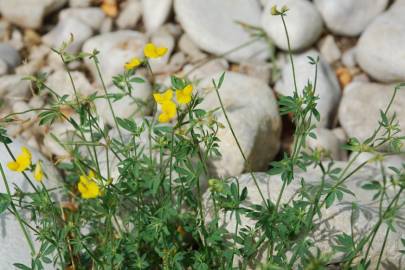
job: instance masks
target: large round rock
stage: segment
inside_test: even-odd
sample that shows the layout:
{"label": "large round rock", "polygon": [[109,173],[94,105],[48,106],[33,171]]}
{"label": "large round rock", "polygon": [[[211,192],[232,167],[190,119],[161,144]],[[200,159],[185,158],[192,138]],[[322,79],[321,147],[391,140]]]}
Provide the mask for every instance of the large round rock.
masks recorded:
{"label": "large round rock", "polygon": [[[28,265],[31,265],[31,260],[30,249],[19,224],[16,217],[7,211],[0,214],[0,261],[1,269],[16,269],[13,265],[15,263],[20,263]],[[5,171],[5,175],[12,193],[14,193],[14,186],[16,186],[24,192],[33,192],[33,190],[22,174],[8,170],[6,166],[8,162],[12,160],[4,145],[0,143],[0,163]],[[56,188],[61,183],[60,176],[53,165],[49,162],[38,152],[31,149],[33,164],[40,160],[43,162],[43,169],[47,176],[43,183],[49,189]],[[8,145],[15,156],[19,155],[22,146],[27,146],[17,140]],[[35,240],[37,238],[32,231],[27,227],[26,228],[34,242],[36,252],[39,252],[40,242]],[[20,211],[20,215],[28,222],[30,221],[30,216],[29,211],[21,211],[20,208],[16,209]],[[6,193],[6,189],[2,178],[0,175],[0,193]],[[33,178],[31,173],[27,173],[27,174],[36,186],[40,186]],[[50,270],[54,268],[49,264],[44,267]],[[36,225],[31,223],[34,227]]]}
{"label": "large round rock", "polygon": [[[367,235],[379,221],[379,200],[372,197],[376,192],[363,189],[364,184],[374,181],[384,181],[378,166],[367,165],[347,179],[342,186],[356,195],[346,193],[329,208],[322,207],[320,218],[316,216],[314,222],[315,226],[308,238],[324,254],[331,254],[330,263],[344,262],[343,254],[332,249],[337,240],[337,236],[344,234],[353,235],[356,240]],[[302,188],[310,189],[319,187],[322,177],[321,169],[307,168],[306,172],[295,169],[295,179],[286,188],[281,199],[281,205],[287,204],[294,208],[292,201],[301,200],[297,196],[297,191]],[[380,269],[396,269],[404,259],[404,255],[399,252],[403,247],[401,240],[405,234],[401,216],[405,214],[402,208],[397,215],[396,231],[390,230],[382,258],[382,265],[388,265],[393,267],[383,267]],[[258,185],[265,198],[275,203],[282,188],[282,180],[279,175],[271,176],[265,173],[255,173]],[[256,204],[264,204],[254,180],[249,173],[238,177],[239,191],[247,187],[248,193],[246,200],[242,203],[242,207],[251,207]],[[388,226],[384,221],[380,227],[371,246],[368,259],[371,260],[370,269],[376,269],[381,248]],[[229,212],[225,215],[221,211],[219,216],[220,224],[232,235],[237,227],[235,215]],[[204,194],[208,222],[214,217],[214,206],[210,197],[210,190]],[[245,215],[241,215],[241,223],[238,228],[254,228],[257,222]],[[398,191],[391,187],[387,191],[387,196],[382,205],[384,211]],[[267,254],[267,249],[263,248],[253,262],[257,267],[260,261],[264,262]],[[336,161],[332,168],[345,168],[347,163]],[[335,185],[337,181],[326,177],[325,182],[329,185]],[[352,204],[357,204],[357,211],[352,215]],[[316,250],[311,248],[309,251],[316,255]],[[236,257],[235,264],[241,259]],[[291,253],[286,253],[287,257],[291,257]]]}
{"label": "large round rock", "polygon": [[[333,117],[341,95],[338,82],[336,77],[327,63],[321,59],[318,66],[317,82],[315,92],[319,96],[319,100],[317,100],[317,109],[320,113],[321,117],[320,122],[314,123],[319,127],[325,127],[329,126]],[[295,55],[293,59],[295,64],[297,87],[300,94],[309,81],[314,85],[315,79],[315,66],[309,63],[308,55],[315,59],[320,55],[316,50],[311,50],[301,54]],[[293,75],[291,67],[291,63],[287,62],[282,68],[282,77],[276,84],[275,89],[279,94],[287,96],[292,96],[294,91],[294,84]]]}
{"label": "large round rock", "polygon": [[334,33],[341,35],[352,36],[356,36],[360,34],[375,17],[385,9],[389,1],[387,0],[338,0],[340,1],[332,0],[314,0],[315,5],[317,6],[328,28]]}
{"label": "large round rock", "polygon": [[254,39],[250,35],[238,22],[244,23],[249,25],[260,26],[261,9],[259,3],[255,0],[248,1],[244,0],[207,0],[203,1],[175,0],[174,5],[177,18],[185,31],[196,44],[202,49],[216,55],[221,55],[227,53],[225,57],[229,60],[237,62],[248,59],[264,60],[269,54],[266,44],[262,39],[230,53],[230,51]]}
{"label": "large round rock", "polygon": [[[280,143],[281,121],[275,96],[269,86],[261,80],[237,73],[231,72],[225,74],[224,82],[219,92],[223,100],[225,109],[230,119],[231,124],[238,140],[252,170],[265,170],[272,159],[278,152]],[[231,131],[220,108],[216,113],[218,121],[225,125],[225,128],[219,130],[217,135],[220,140],[219,149],[222,155],[221,157],[211,161],[211,172],[216,175],[221,176],[236,176],[247,169],[247,164],[244,160],[232,135]],[[201,107],[207,110],[212,110],[220,106],[217,96],[213,88],[211,78],[202,82],[203,90],[205,97]],[[219,74],[212,78],[219,78]]]}
{"label": "large round rock", "polygon": [[[98,57],[102,76],[107,85],[112,82],[112,77],[124,71],[124,64],[132,58],[135,57],[143,57],[143,50],[144,46],[147,42],[147,39],[145,35],[139,32],[128,30],[123,30],[114,32],[102,34],[91,38],[84,43],[83,47],[83,51],[92,53],[95,50],[99,51]],[[94,62],[90,59],[86,59],[85,63],[91,72],[96,81],[100,83],[101,82]]]}
{"label": "large round rock", "polygon": [[2,16],[7,20],[19,26],[26,28],[39,28],[42,24],[44,17],[50,13],[62,7],[68,0],[0,0],[0,12]]}
{"label": "large round rock", "polygon": [[[131,94],[124,94],[122,90],[118,89],[115,85],[108,88],[108,93],[111,94],[122,95],[121,99],[113,100],[115,99],[110,99],[112,107],[114,111],[115,116],[121,118],[132,118],[136,116],[140,117],[144,116],[148,114],[152,111],[152,88],[150,84],[147,80],[143,78],[145,82],[141,83],[132,82],[128,84],[132,87]],[[95,101],[96,106],[99,114],[101,116],[105,123],[111,126],[115,126],[115,121],[108,102],[107,98],[100,98]]]}
{"label": "large round rock", "polygon": [[366,29],[359,40],[356,51],[356,57],[360,67],[375,79],[382,82],[397,82],[405,80],[405,63],[404,59],[405,55],[405,2],[397,1],[397,3],[386,12],[377,17]]}
{"label": "large round rock", "polygon": [[[387,107],[394,92],[395,85],[385,85],[374,83],[368,83],[354,82],[345,88],[344,94],[338,112],[339,121],[349,137],[355,137],[361,140],[363,140],[371,136],[376,128],[378,127],[380,119],[380,110],[384,111]],[[405,93],[402,89],[398,91],[392,104],[389,115],[390,117],[395,111],[397,120],[401,128],[405,127]],[[400,134],[405,135],[402,131]]]}
{"label": "large round rock", "polygon": [[290,39],[291,47],[292,50],[301,50],[314,44],[321,34],[323,29],[323,22],[320,14],[312,3],[306,0],[268,0],[265,7],[265,10],[262,16],[262,25],[265,31],[278,47],[284,50],[288,50],[288,45],[283,24],[280,16],[274,16],[271,14],[271,10],[274,5],[280,7],[284,5],[288,6],[289,10],[285,19]]}

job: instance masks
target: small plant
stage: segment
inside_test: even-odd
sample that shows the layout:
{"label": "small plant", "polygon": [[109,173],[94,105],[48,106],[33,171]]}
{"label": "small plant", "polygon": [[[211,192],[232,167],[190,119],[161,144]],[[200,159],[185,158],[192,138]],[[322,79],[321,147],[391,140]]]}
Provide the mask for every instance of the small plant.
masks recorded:
{"label": "small plant", "polygon": [[[0,213],[8,210],[16,217],[31,249],[32,265],[14,264],[19,269],[44,269],[44,264],[51,264],[57,269],[245,269],[252,267],[267,269],[327,269],[333,254],[321,252],[311,240],[311,233],[316,229],[315,220],[321,217],[322,210],[330,207],[351,191],[345,187],[345,181],[368,163],[353,164],[362,152],[374,153],[377,159],[400,151],[404,137],[400,136],[395,114],[388,113],[396,94],[404,84],[398,85],[385,111],[381,111],[379,126],[369,138],[362,142],[353,138],[343,147],[357,154],[342,168],[337,168],[333,162],[326,162],[319,150],[309,154],[303,151],[307,136],[315,137],[313,130],[320,116],[317,110],[316,79],[319,59],[308,59],[314,67],[315,81],[309,82],[302,91],[297,88],[293,58],[289,52],[294,77],[294,95],[279,98],[280,114],[291,114],[295,127],[293,149],[279,160],[272,162],[268,174],[281,176],[282,188],[275,201],[265,197],[254,173],[250,173],[262,200],[262,204],[244,205],[250,190],[241,187],[237,178],[218,179],[208,171],[209,159],[219,156],[217,132],[224,126],[216,120],[215,114],[217,110],[222,111],[243,157],[247,161],[222,103],[220,92],[226,74],[212,82],[221,105],[215,111],[207,111],[198,107],[204,99],[193,88],[193,83],[186,78],[171,76],[171,88],[153,93],[157,118],[140,121],[116,117],[112,106],[115,101],[136,91],[130,84],[145,82],[136,74],[139,68],[146,67],[150,77],[154,77],[148,59],[162,57],[168,49],[146,44],[143,59],[132,58],[123,67],[124,72],[114,78],[113,82],[124,94],[110,95],[103,81],[96,52],[73,55],[66,52],[67,43],[54,52],[59,55],[70,75],[67,65],[72,61],[87,58],[93,59],[105,92],[84,97],[78,95],[73,81],[74,96],[61,96],[47,86],[45,76],[29,77],[39,91],[48,93],[53,99],[53,103],[39,111],[39,124],[50,125],[57,121],[66,121],[76,129],[71,141],[55,139],[69,154],[69,158],[57,164],[64,175],[64,182],[55,190],[47,187],[47,173],[39,162],[33,165],[30,150],[22,147],[22,153],[15,156],[8,147],[11,142],[4,128],[0,126],[0,141],[10,153],[10,161],[5,167],[15,173],[22,173],[34,192],[11,191],[4,172],[5,164],[0,164],[0,170],[7,193],[0,195]],[[370,182],[363,187],[374,194],[374,200],[380,202],[379,220],[364,237],[356,238],[352,235],[342,234],[336,236],[336,245],[333,250],[344,254],[340,263],[341,269],[366,269],[370,266],[369,250],[383,223],[389,224],[385,233],[385,242],[390,231],[395,231],[397,212],[404,206],[405,170],[404,168],[389,168],[393,172],[389,177],[382,168],[383,182]],[[302,187],[288,203],[281,203],[286,188],[295,180],[296,168],[306,170],[309,166],[318,167],[322,172],[319,185],[310,185],[302,178]],[[115,124],[107,128],[101,126],[94,102],[98,99],[107,99]],[[207,219],[202,189],[205,181],[209,187],[208,199],[214,206],[213,218]],[[228,213],[237,221],[235,231],[230,232],[221,226],[221,218]],[[272,14],[281,17],[290,46],[288,33],[284,18],[288,9],[273,7]],[[112,177],[109,161],[113,157],[118,160],[118,177]],[[32,231],[41,246],[36,251],[27,230]],[[22,209],[31,211],[31,220],[24,220],[19,213]],[[386,190],[391,187],[396,187],[396,195],[388,198]],[[244,226],[243,218],[255,221],[255,227]],[[384,241],[377,264],[379,268],[386,244]],[[14,115],[10,115],[0,122],[5,125],[13,120]],[[62,200],[52,199],[54,191],[64,195]],[[359,210],[357,204],[352,204],[353,220]],[[391,150],[383,154],[377,150],[384,145]],[[108,166],[102,167],[100,158],[105,158]],[[75,112],[73,116],[66,113],[66,107]],[[33,172],[34,182],[29,176],[28,171]],[[148,136],[146,141],[141,138],[144,133]],[[117,136],[112,136],[110,130],[116,131]]]}

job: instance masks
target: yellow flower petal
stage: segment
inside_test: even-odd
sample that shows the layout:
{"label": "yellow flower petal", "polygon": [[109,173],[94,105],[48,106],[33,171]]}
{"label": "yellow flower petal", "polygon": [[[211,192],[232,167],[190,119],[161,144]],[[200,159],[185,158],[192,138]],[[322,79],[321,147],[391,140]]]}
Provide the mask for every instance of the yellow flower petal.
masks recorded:
{"label": "yellow flower petal", "polygon": [[35,180],[38,180],[36,181],[41,182],[43,178],[43,172],[42,168],[41,161],[37,161],[39,162],[37,163],[34,171],[34,176]]}
{"label": "yellow flower petal", "polygon": [[156,54],[159,56],[157,57],[161,57],[163,56],[167,53],[168,49],[164,47],[158,47],[160,48],[156,48]]}
{"label": "yellow flower petal", "polygon": [[174,102],[170,101],[166,102],[165,101],[162,105],[162,112],[169,115],[170,118],[172,118],[176,116],[177,112],[176,108],[176,104]]}
{"label": "yellow flower petal", "polygon": [[140,64],[141,66],[141,61],[137,58],[132,58],[131,60],[124,65],[125,70],[127,70],[127,71],[135,68],[139,66]]}
{"label": "yellow flower petal", "polygon": [[80,180],[78,184],[78,189],[83,199],[90,199],[95,198],[101,195],[101,192],[99,187],[95,181],[87,179],[87,177],[83,176],[85,177],[80,177]]}
{"label": "yellow flower petal", "polygon": [[19,156],[17,156],[16,160],[8,163],[7,165],[10,170],[14,171],[21,172],[25,170],[31,165],[31,161],[32,155],[30,151],[25,147],[23,147],[21,148],[22,152]]}
{"label": "yellow flower petal", "polygon": [[12,161],[8,163],[7,166],[10,170],[14,171],[18,171],[17,170],[19,166],[19,164],[17,162],[13,161]]}
{"label": "yellow flower petal", "polygon": [[85,175],[81,175],[79,179],[80,182],[88,182],[89,180],[87,176]]}
{"label": "yellow flower petal", "polygon": [[187,104],[191,101],[191,97],[193,89],[192,85],[188,85],[181,90],[176,90],[176,98],[178,102],[178,103],[183,104]]}
{"label": "yellow flower petal", "polygon": [[23,146],[22,148],[21,146],[22,151],[22,155],[23,155],[30,159],[32,158],[32,154],[31,153],[27,148]]}
{"label": "yellow flower petal", "polygon": [[191,95],[193,90],[193,88],[191,84],[188,85],[183,88],[183,92],[188,95]]}
{"label": "yellow flower petal", "polygon": [[177,114],[176,104],[172,101],[167,101],[163,103],[162,102],[161,110],[162,108],[162,113],[160,114],[158,119],[160,123],[165,123],[170,121],[170,119],[174,118]]}
{"label": "yellow flower petal", "polygon": [[93,170],[90,170],[87,177],[88,177],[89,180],[95,179],[96,177],[96,176]]}
{"label": "yellow flower petal", "polygon": [[27,169],[31,164],[31,160],[29,156],[23,154],[19,156],[18,156],[16,160],[17,164],[18,162],[18,167],[17,171],[21,172]]}
{"label": "yellow flower petal", "polygon": [[161,104],[165,102],[171,101],[171,100],[173,96],[173,90],[171,89],[167,89],[164,93],[160,94],[161,93],[157,93],[153,94],[153,96],[155,100],[158,104]]}
{"label": "yellow flower petal", "polygon": [[156,47],[153,43],[149,43],[145,45],[144,49],[144,53],[145,57],[150,58],[157,58],[161,57],[165,55],[168,49],[163,47]]}
{"label": "yellow flower petal", "polygon": [[168,114],[162,113],[159,115],[158,121],[161,123],[166,123],[170,121],[170,118]]}

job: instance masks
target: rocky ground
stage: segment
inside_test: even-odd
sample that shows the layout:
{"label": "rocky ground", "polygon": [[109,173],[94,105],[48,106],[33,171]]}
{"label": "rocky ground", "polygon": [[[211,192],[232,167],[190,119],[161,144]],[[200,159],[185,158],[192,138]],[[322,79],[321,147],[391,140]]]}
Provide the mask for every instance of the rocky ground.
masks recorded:
{"label": "rocky ground", "polygon": [[[187,76],[194,81],[200,81],[199,87],[206,95],[205,108],[215,108],[218,104],[209,88],[210,80],[218,77],[221,72],[227,71],[222,93],[226,107],[244,151],[256,171],[264,171],[282,150],[288,150],[291,143],[291,124],[288,118],[279,116],[276,100],[278,95],[291,95],[293,90],[292,73],[286,52],[287,45],[281,19],[269,13],[273,5],[287,5],[290,9],[286,18],[294,56],[298,85],[301,90],[309,79],[314,80],[314,68],[308,62],[307,56],[321,56],[316,90],[320,97],[318,108],[322,116],[316,131],[318,138],[307,140],[310,148],[320,147],[330,152],[331,156],[344,164],[349,154],[339,146],[353,136],[363,139],[373,131],[378,124],[379,110],[385,108],[391,95],[395,84],[405,80],[405,0],[367,0],[249,0],[126,0],[122,1],[64,0],[0,0],[0,118],[9,114],[49,105],[49,97],[38,92],[31,82],[20,80],[27,75],[48,74],[47,84],[61,95],[74,93],[60,58],[50,49],[59,47],[72,33],[75,39],[69,47],[70,52],[99,50],[101,69],[110,92],[119,91],[112,85],[112,77],[122,72],[124,63],[133,57],[143,57],[143,46],[149,41],[168,48],[168,54],[161,59],[152,61],[151,65],[156,77],[155,83],[165,85],[169,75]],[[65,158],[67,153],[52,140],[51,133],[63,139],[68,137],[71,129],[68,124],[61,122],[50,128],[39,127],[35,112],[19,116],[19,122],[8,128],[8,133],[54,161]],[[240,176],[245,170],[245,164],[239,153],[228,128],[220,132],[222,159],[213,161],[213,173],[222,176]],[[102,89],[93,62],[87,61],[69,63],[80,94],[84,96]],[[125,98],[114,104],[117,116],[142,118],[151,115],[153,107],[139,108]],[[400,91],[393,105],[401,125],[405,126],[405,92]],[[148,103],[153,89],[152,81],[136,85],[136,97]],[[113,119],[106,108],[107,103],[99,102],[97,108],[105,124],[112,124]],[[251,25],[262,28],[268,40],[251,38]],[[388,166],[402,163],[403,157],[397,156],[385,161]],[[339,225],[344,219],[333,219],[329,222],[340,231],[348,229]],[[358,200],[365,204],[370,200],[359,188]],[[398,237],[387,252],[396,250],[399,246]],[[7,160],[3,148],[0,153],[0,161]],[[361,223],[359,230],[368,230]]]}

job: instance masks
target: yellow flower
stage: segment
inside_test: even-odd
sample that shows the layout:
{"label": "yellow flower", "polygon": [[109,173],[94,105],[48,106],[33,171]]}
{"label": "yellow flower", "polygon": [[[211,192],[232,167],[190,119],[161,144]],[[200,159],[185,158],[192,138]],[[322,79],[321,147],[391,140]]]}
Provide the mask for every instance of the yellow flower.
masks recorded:
{"label": "yellow flower", "polygon": [[165,55],[168,49],[164,47],[156,47],[153,43],[149,43],[145,45],[144,50],[144,55],[148,58],[159,58]]}
{"label": "yellow flower", "polygon": [[167,89],[164,93],[160,94],[161,93],[157,93],[153,94],[153,96],[155,100],[158,104],[163,104],[165,102],[171,101],[171,100],[173,96],[173,90],[171,89]]}
{"label": "yellow flower", "polygon": [[176,98],[179,104],[187,104],[191,101],[191,97],[193,89],[192,85],[191,84],[186,86],[181,90],[176,90]]}
{"label": "yellow flower", "polygon": [[135,68],[139,66],[140,64],[141,66],[141,61],[137,58],[132,58],[131,60],[124,65],[125,70],[127,70],[127,71]]}
{"label": "yellow flower", "polygon": [[158,120],[159,120],[160,123],[166,123],[176,116],[177,112],[176,105],[173,101],[166,101],[161,104],[162,112],[159,116]]}
{"label": "yellow flower", "polygon": [[78,185],[78,189],[83,199],[90,199],[95,198],[101,195],[101,191],[100,188],[94,180],[95,176],[94,172],[90,171],[88,175],[84,175],[80,176],[80,179]]}
{"label": "yellow flower", "polygon": [[22,153],[17,157],[15,161],[12,161],[7,164],[8,168],[13,171],[21,172],[27,169],[31,164],[31,160],[32,156],[30,151],[25,147],[21,147]]}
{"label": "yellow flower", "polygon": [[43,173],[41,161],[38,161],[35,168],[34,172],[34,176],[35,180],[38,180],[36,181],[41,182],[43,178]]}

